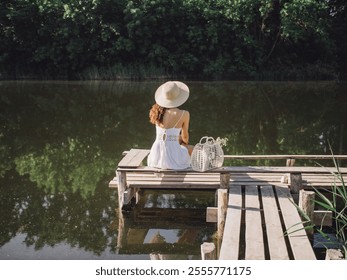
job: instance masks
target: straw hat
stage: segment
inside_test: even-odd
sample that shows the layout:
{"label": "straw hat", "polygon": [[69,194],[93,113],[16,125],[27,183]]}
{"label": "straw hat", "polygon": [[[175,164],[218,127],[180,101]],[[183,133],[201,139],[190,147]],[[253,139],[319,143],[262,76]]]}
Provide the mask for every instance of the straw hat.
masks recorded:
{"label": "straw hat", "polygon": [[172,108],[177,107],[185,103],[189,96],[189,89],[187,85],[181,82],[177,81],[168,81],[160,86],[156,91],[155,93],[155,97],[156,103],[163,107],[168,108]]}

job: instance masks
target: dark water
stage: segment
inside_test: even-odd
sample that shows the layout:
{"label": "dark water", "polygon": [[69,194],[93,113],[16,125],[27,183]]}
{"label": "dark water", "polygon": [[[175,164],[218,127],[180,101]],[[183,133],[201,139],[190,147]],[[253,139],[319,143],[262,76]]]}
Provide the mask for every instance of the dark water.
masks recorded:
{"label": "dark water", "polygon": [[[108,189],[108,182],[112,178],[122,152],[133,147],[149,148],[153,140],[154,130],[147,118],[149,109],[153,102],[153,93],[161,82],[0,82],[0,240],[0,259],[188,259],[200,258],[200,244],[213,239],[215,226],[204,222],[205,208],[214,204],[214,192],[145,192],[140,207],[129,213],[118,213],[116,191]],[[227,138],[226,154],[329,154],[329,143],[335,154],[346,154],[346,124],[347,84],[326,82],[286,83],[220,82],[216,83],[188,82],[192,94],[184,107],[191,112],[191,142],[195,143],[204,135]],[[226,164],[284,164],[281,162],[248,162],[233,161]]]}

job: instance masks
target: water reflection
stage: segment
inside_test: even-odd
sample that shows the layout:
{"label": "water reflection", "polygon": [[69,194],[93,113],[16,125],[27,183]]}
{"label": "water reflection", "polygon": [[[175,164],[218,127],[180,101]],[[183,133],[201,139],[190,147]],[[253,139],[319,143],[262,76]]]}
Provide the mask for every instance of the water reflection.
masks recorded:
{"label": "water reflection", "polygon": [[138,203],[132,211],[119,214],[119,223],[117,249],[119,254],[149,254],[151,259],[201,259],[200,250],[200,245],[206,241],[213,242],[212,238],[215,228],[214,224],[209,224],[205,222],[206,206],[211,206],[215,204],[213,191],[164,191],[147,191],[141,193],[141,198]]}
{"label": "water reflection", "polygon": [[[12,82],[0,81],[0,223],[0,258],[20,258],[19,252],[27,252],[27,258],[52,258],[51,250],[57,253],[56,258],[148,258],[152,252],[154,258],[163,258],[177,256],[194,258],[200,247],[194,245],[188,250],[169,251],[184,245],[196,244],[212,236],[211,228],[199,217],[196,228],[200,228],[199,233],[189,226],[193,220],[187,221],[188,214],[201,210],[193,209],[184,214],[178,212],[185,208],[191,208],[197,203],[188,197],[181,199],[175,194],[160,195],[155,193],[148,195],[142,211],[133,211],[142,217],[125,217],[123,226],[146,231],[143,241],[130,245],[119,230],[119,214],[115,212],[117,200],[115,192],[106,188],[123,151],[136,147],[149,148],[154,138],[154,130],[147,120],[148,111],[153,102],[153,94],[161,82]],[[227,82],[209,83],[187,82],[191,90],[191,95],[184,108],[191,112],[191,143],[197,142],[201,136],[225,137],[229,139],[225,152],[231,154],[327,154],[329,141],[335,153],[346,153],[345,108],[347,104],[346,83],[273,83]],[[160,211],[164,216],[155,218],[159,224],[153,224],[153,219],[145,219],[144,214],[151,208],[164,208],[168,210]],[[147,245],[170,248],[164,252],[145,250]],[[148,242],[157,234],[165,243]],[[282,164],[277,162],[268,161],[251,164]],[[250,164],[244,162],[234,161],[225,164]],[[196,241],[190,244],[188,236]],[[203,215],[198,213],[190,219]],[[196,200],[205,200],[199,195]],[[172,214],[169,209],[178,211]],[[123,243],[119,246],[120,238]]]}

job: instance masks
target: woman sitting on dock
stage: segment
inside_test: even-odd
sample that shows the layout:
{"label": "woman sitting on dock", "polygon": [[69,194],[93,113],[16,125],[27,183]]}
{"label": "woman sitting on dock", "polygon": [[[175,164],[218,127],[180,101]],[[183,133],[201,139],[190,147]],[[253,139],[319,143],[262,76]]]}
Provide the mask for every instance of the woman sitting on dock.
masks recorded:
{"label": "woman sitting on dock", "polygon": [[189,96],[189,89],[187,85],[181,82],[175,81],[169,81],[160,86],[155,93],[155,100],[156,102],[152,107],[149,114],[150,122],[156,126],[156,139],[152,146],[148,159],[148,166],[164,169],[174,169],[176,170],[190,168],[190,155],[194,147],[188,145],[189,137],[188,129],[189,125],[190,115],[188,111],[179,109],[178,107],[185,103]]}

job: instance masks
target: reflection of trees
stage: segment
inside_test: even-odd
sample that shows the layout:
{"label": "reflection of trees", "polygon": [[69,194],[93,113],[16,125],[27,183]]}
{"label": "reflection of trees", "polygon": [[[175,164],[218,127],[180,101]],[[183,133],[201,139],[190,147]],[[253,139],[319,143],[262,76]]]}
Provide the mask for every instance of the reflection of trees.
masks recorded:
{"label": "reflection of trees", "polygon": [[[149,122],[140,115],[147,115],[147,107],[141,106],[137,107],[138,103],[134,97],[138,92],[129,91],[129,87],[123,88],[123,84],[103,83],[86,83],[48,84],[44,83],[14,84],[10,83],[4,87],[1,96],[1,119],[4,123],[4,129],[0,137],[0,148],[6,152],[1,154],[2,173],[10,168],[15,162],[21,174],[26,174],[41,187],[53,190],[67,190],[80,191],[85,194],[93,192],[100,177],[106,174],[111,175],[121,155],[119,151],[123,151],[145,139],[139,132]],[[136,87],[131,89],[136,91]],[[138,114],[138,118],[133,117]]]}
{"label": "reflection of trees", "polygon": [[36,182],[39,187],[48,189],[52,192],[59,191],[69,192],[70,191],[75,192],[79,191],[83,197],[87,198],[89,194],[93,194],[96,186],[100,179],[100,175],[110,173],[115,168],[115,164],[113,160],[103,158],[99,147],[84,145],[73,139],[67,139],[67,143],[63,143],[58,147],[47,144],[42,151],[30,153],[16,159],[17,169],[21,175],[29,174],[31,181]]}
{"label": "reflection of trees", "polygon": [[0,246],[6,243],[14,236],[18,233],[26,234],[25,243],[29,246],[34,246],[37,250],[46,245],[51,246],[64,242],[69,244],[97,254],[101,253],[108,247],[113,249],[116,238],[115,232],[109,226],[114,218],[114,196],[112,199],[108,189],[105,189],[103,185],[97,186],[97,191],[94,195],[90,195],[89,199],[84,199],[81,195],[76,193],[60,192],[53,194],[48,193],[38,188],[23,177],[18,178],[14,174],[1,180],[1,225]]}

